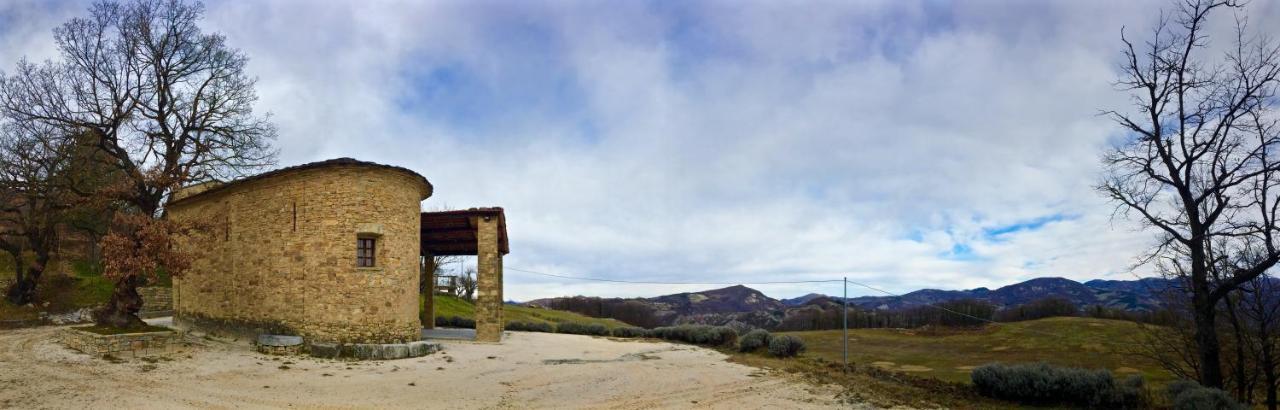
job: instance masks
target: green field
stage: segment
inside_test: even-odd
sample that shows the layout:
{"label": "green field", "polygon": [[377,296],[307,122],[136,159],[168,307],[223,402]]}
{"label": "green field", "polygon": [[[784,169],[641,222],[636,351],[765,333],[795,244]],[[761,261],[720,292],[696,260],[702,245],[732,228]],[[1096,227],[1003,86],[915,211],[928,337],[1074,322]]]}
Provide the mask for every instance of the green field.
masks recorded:
{"label": "green field", "polygon": [[[970,371],[973,367],[992,362],[1046,362],[1058,365],[1091,368],[1105,368],[1120,376],[1141,373],[1150,384],[1163,385],[1174,378],[1153,361],[1128,352],[1143,333],[1137,324],[1131,322],[1089,318],[1062,317],[995,325],[973,330],[928,331],[896,329],[850,329],[849,353],[851,362],[904,373],[950,381],[968,383]],[[839,363],[842,355],[841,331],[828,331],[789,332],[804,339],[808,345],[807,355]]]}
{"label": "green field", "polygon": [[[555,310],[509,305],[504,304],[503,316],[505,322],[532,322],[549,323],[572,322],[588,324],[593,323],[601,324],[609,328],[628,327],[628,324],[612,319],[593,318],[575,313]],[[474,306],[471,302],[457,297],[437,295],[435,299],[435,317],[447,317],[456,316],[465,318],[474,319]]]}
{"label": "green field", "polygon": [[[0,320],[21,320],[38,318],[40,311],[57,313],[69,311],[84,307],[101,305],[109,299],[113,288],[113,283],[101,275],[101,271],[92,265],[83,263],[72,263],[67,265],[68,269],[58,269],[47,272],[43,275],[37,289],[37,306],[27,306],[19,307],[11,305],[0,299]],[[12,258],[3,253],[0,257],[0,292],[6,291],[14,276]]]}

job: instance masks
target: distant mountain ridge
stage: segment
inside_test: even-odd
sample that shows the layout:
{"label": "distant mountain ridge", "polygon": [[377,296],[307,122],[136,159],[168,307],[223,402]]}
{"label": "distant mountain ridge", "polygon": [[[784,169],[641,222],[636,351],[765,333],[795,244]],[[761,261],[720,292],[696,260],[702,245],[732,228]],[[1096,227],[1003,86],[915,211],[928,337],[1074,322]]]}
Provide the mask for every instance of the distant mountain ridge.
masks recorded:
{"label": "distant mountain ridge", "polygon": [[[778,300],[746,286],[738,285],[698,292],[687,292],[648,298],[599,298],[579,296],[541,299],[529,301],[525,305],[562,309],[598,317],[611,317],[626,321],[628,317],[644,317],[647,325],[666,325],[682,323],[723,324],[737,322],[756,327],[769,327],[777,324],[793,310],[811,306],[822,306],[842,303],[840,297],[813,293],[795,298]],[[961,299],[983,300],[1003,309],[1050,297],[1064,298],[1081,308],[1097,306],[1128,311],[1152,311],[1160,306],[1161,292],[1173,282],[1159,278],[1150,278],[1130,281],[1116,280],[1092,280],[1082,283],[1060,277],[1041,277],[991,290],[987,288],[960,290],[921,289],[899,296],[862,296],[848,299],[849,304],[865,310],[900,310]]]}
{"label": "distant mountain ridge", "polygon": [[[892,310],[914,307],[961,299],[973,299],[987,301],[1001,308],[1016,306],[1049,297],[1059,297],[1069,300],[1078,307],[1097,306],[1130,311],[1151,311],[1161,306],[1160,292],[1169,287],[1172,281],[1160,278],[1147,278],[1129,281],[1119,280],[1092,280],[1082,283],[1059,277],[1045,277],[1033,279],[992,290],[984,287],[966,290],[950,290],[922,289],[898,296],[866,296],[850,298],[849,303],[865,309]],[[812,299],[812,294],[798,298],[782,300],[783,305],[798,306]],[[830,297],[838,301],[840,297]]]}

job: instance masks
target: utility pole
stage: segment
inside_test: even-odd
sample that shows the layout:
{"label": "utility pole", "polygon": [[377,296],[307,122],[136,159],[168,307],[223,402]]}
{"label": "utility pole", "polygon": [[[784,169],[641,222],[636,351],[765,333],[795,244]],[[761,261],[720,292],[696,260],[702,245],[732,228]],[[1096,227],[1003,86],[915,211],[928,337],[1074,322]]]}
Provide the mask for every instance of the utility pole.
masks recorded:
{"label": "utility pole", "polygon": [[844,277],[842,281],[843,289],[843,295],[842,299],[843,305],[843,358],[844,364],[843,371],[848,372],[848,323],[847,318],[848,310],[847,277]]}

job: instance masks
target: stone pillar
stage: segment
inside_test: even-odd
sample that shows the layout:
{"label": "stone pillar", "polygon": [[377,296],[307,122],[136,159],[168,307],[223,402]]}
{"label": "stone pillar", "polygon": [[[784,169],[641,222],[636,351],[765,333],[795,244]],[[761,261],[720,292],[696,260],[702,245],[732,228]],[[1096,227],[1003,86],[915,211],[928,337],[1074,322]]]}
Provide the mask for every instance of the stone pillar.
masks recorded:
{"label": "stone pillar", "polygon": [[423,252],[420,277],[427,282],[420,287],[424,304],[422,309],[419,313],[419,317],[421,325],[424,329],[435,329],[434,313],[435,275],[436,268],[434,255],[429,252]]}
{"label": "stone pillar", "polygon": [[477,217],[474,224],[477,228],[477,283],[475,312],[476,328],[476,341],[489,342],[500,342],[503,330],[503,279],[502,256],[499,245],[498,217]]}

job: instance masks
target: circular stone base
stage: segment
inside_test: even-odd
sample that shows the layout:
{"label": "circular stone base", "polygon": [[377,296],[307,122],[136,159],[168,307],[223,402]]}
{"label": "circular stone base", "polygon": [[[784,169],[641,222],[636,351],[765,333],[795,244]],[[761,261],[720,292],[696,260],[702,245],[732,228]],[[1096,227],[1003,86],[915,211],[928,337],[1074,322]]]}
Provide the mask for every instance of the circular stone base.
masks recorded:
{"label": "circular stone base", "polygon": [[264,354],[282,356],[299,355],[301,352],[301,345],[295,346],[275,346],[257,345],[256,350],[260,353]]}
{"label": "circular stone base", "polygon": [[300,354],[303,346],[303,339],[298,336],[272,335],[264,334],[258,336],[256,343],[256,350],[260,353],[272,355],[295,355]]}

